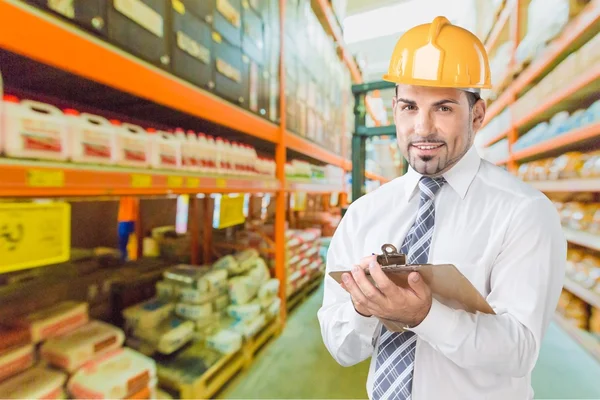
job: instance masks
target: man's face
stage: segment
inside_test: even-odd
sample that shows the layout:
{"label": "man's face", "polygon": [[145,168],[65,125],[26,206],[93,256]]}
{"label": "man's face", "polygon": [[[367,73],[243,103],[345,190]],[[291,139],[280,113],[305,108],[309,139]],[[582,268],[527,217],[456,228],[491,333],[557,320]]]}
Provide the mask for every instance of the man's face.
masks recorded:
{"label": "man's face", "polygon": [[485,105],[483,101],[478,101],[471,111],[466,92],[457,89],[447,88],[438,88],[404,85],[398,85],[397,90],[397,96],[393,99],[394,119],[396,126],[398,144],[402,153],[416,171],[423,175],[436,176],[444,173],[460,160],[473,144],[474,135],[481,126],[485,113]]}

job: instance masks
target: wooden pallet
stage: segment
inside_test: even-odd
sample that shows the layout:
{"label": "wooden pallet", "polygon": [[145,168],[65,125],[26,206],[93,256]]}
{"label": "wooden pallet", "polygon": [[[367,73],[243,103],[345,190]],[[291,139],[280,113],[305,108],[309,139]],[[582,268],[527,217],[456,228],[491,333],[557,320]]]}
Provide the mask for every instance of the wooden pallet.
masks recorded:
{"label": "wooden pallet", "polygon": [[249,368],[260,350],[274,337],[280,334],[282,326],[281,321],[278,316],[266,324],[256,335],[245,342],[240,350],[234,353],[226,355],[204,373],[192,382],[188,383],[183,383],[161,374],[160,369],[158,374],[160,386],[171,390],[177,392],[180,399],[210,399],[224,387],[237,373],[243,369]]}
{"label": "wooden pallet", "polygon": [[287,309],[290,313],[294,308],[300,304],[319,287],[323,279],[323,273],[319,272],[303,287],[294,293],[288,298],[287,303]]}

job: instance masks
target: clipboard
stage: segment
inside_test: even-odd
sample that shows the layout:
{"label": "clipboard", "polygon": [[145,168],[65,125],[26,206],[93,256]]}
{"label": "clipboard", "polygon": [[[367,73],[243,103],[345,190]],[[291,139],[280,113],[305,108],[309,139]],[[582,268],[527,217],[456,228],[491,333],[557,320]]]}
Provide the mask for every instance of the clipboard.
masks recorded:
{"label": "clipboard", "polygon": [[[463,274],[452,264],[393,264],[389,265],[382,265],[382,269],[389,278],[397,285],[403,288],[409,288],[408,275],[414,271],[419,272],[427,285],[430,287],[433,297],[441,303],[454,309],[460,309],[472,313],[480,312],[488,314],[495,314],[493,309],[481,294]],[[380,319],[389,330],[399,332],[404,331],[404,324],[394,321]],[[394,252],[398,255],[394,246],[387,244],[383,246],[384,254],[377,257],[379,263],[386,261],[385,256]],[[337,282],[341,284],[343,274],[351,271],[333,271],[328,274]],[[369,270],[365,269],[366,276],[375,285],[374,279],[370,276]]]}

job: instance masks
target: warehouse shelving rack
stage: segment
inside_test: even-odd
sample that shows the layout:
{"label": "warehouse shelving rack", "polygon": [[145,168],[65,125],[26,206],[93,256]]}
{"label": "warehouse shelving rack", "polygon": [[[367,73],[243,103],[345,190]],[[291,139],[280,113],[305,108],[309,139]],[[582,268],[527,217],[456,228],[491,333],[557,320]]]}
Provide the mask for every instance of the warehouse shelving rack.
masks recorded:
{"label": "warehouse shelving rack", "polygon": [[[495,87],[504,89],[494,102],[489,106],[484,124],[488,123],[506,109],[511,110],[518,98],[533,86],[539,82],[572,52],[584,44],[600,31],[600,0],[591,0],[577,17],[569,22],[561,34],[551,42],[541,56],[523,69],[515,63],[514,56],[518,45],[524,34],[523,29],[528,2],[524,0],[507,0],[499,14],[498,20],[488,36],[486,47],[489,52],[498,44],[502,32],[513,43],[511,60],[505,76]],[[600,138],[600,123],[596,122],[570,131],[545,141],[520,150],[513,150],[514,145],[521,134],[537,123],[548,119],[558,111],[572,109],[580,99],[589,97],[600,91],[600,64],[596,63],[583,74],[569,82],[564,82],[564,86],[553,94],[529,113],[519,118],[512,118],[509,127],[488,140],[483,146],[488,147],[503,139],[507,139],[509,146],[509,157],[496,163],[500,165],[505,165],[510,172],[516,174],[520,164],[597,144]],[[528,182],[535,188],[546,193],[574,194],[583,192],[600,193],[600,179],[569,179]],[[554,321],[595,357],[600,360],[600,342],[590,333],[576,327],[561,315],[557,313]],[[600,236],[564,227],[565,237],[570,243],[585,247],[594,251],[600,251]],[[564,288],[592,306],[600,308],[600,295],[565,276]]]}
{"label": "warehouse shelving rack", "polygon": [[[279,124],[272,123],[194,86],[160,69],[130,55],[56,18],[16,0],[0,1],[0,48],[41,65],[69,73],[75,79],[84,79],[183,115],[200,119],[242,133],[249,140],[254,139],[275,145],[276,178],[213,176],[182,172],[87,167],[73,164],[0,159],[0,198],[26,198],[165,195],[227,193],[274,193],[276,199],[275,234],[276,278],[286,283],[285,258],[285,227],[287,210],[286,193],[297,191],[316,193],[340,192],[340,203],[345,203],[345,184],[319,184],[300,180],[286,179],[285,168],[288,148],[318,161],[350,170],[353,164],[343,155],[336,154],[290,132],[286,127],[286,112],[281,112]],[[326,30],[331,32],[355,81],[362,81],[358,66],[343,43],[339,25],[326,1],[317,1],[318,14],[328,16],[324,21]],[[285,93],[284,30],[285,0],[280,0],[280,94]],[[199,222],[190,219],[190,230],[194,250],[199,246]],[[281,284],[282,321],[285,321],[286,305],[285,285]],[[197,196],[190,196],[190,213],[200,208]],[[279,95],[279,110],[286,110],[285,95]],[[368,178],[386,181],[383,177],[368,173]],[[193,256],[192,263],[199,264],[198,256]]]}

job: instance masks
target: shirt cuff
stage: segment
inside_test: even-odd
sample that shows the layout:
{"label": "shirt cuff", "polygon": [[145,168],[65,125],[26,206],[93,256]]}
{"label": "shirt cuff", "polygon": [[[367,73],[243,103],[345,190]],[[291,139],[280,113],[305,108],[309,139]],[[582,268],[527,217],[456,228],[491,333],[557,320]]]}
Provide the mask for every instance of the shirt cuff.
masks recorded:
{"label": "shirt cuff", "polygon": [[348,301],[346,305],[344,312],[344,320],[350,321],[350,324],[353,328],[359,335],[364,336],[371,338],[374,334],[378,325],[379,321],[375,316],[366,317],[358,313],[355,309],[352,301]]}
{"label": "shirt cuff", "polygon": [[458,319],[457,311],[444,305],[435,299],[434,298],[429,312],[423,321],[417,326],[406,329],[413,332],[426,341],[432,344],[440,343],[445,340],[454,332]]}

